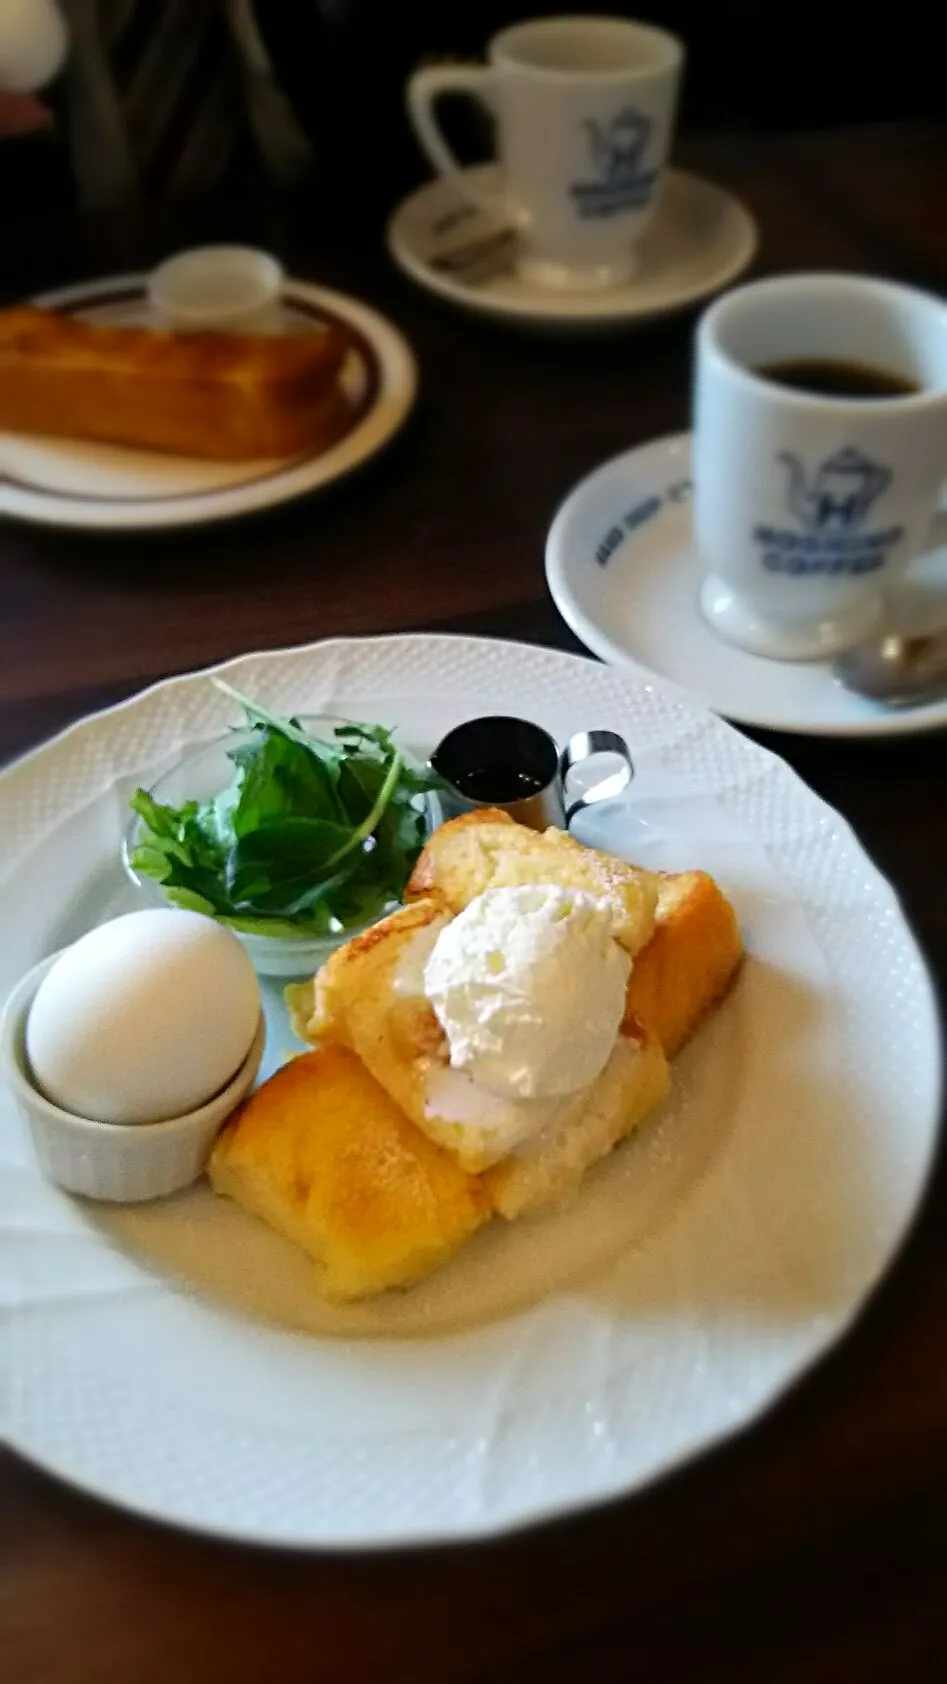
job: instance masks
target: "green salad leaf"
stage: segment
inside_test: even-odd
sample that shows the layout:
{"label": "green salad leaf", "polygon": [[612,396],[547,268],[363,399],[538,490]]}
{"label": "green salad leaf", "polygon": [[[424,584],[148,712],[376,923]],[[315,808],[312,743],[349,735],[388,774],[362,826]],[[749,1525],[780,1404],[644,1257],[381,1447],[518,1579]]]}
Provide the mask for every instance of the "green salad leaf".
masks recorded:
{"label": "green salad leaf", "polygon": [[136,873],[156,879],[170,904],[203,912],[244,933],[289,937],[322,937],[358,926],[399,900],[429,830],[425,796],[439,784],[434,775],[407,764],[385,726],[350,723],[335,725],[330,741],[311,736],[297,719],[274,714],[217,679],[217,686],[243,707],[248,727],[227,751],[235,772],[228,786],[212,799],[186,801],[179,808],[162,804],[140,787],[129,803],[141,822],[130,862]]}

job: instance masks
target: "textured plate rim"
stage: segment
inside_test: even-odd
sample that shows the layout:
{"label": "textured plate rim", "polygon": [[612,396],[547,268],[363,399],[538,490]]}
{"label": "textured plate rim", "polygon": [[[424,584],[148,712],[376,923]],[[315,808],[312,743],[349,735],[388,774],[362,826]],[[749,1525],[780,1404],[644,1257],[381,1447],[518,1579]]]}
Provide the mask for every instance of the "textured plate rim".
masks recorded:
{"label": "textured plate rim", "polygon": [[[338,1554],[459,1543],[506,1535],[636,1494],[757,1422],[842,1340],[873,1295],[912,1226],[924,1198],[938,1142],[938,1123],[943,1094],[943,1056],[935,991],[923,957],[893,889],[862,849],[847,822],[774,753],[750,741],[672,685],[646,683],[641,688],[666,692],[695,725],[710,722],[718,735],[737,738],[748,761],[789,781],[854,844],[871,889],[898,915],[900,939],[907,945],[917,969],[935,1062],[933,1102],[926,1124],[925,1151],[909,1197],[869,1275],[841,1311],[834,1308],[820,1334],[810,1337],[804,1356],[789,1358],[787,1371],[734,1420],[718,1422],[694,1434],[683,1451],[666,1456],[643,1477],[607,1473],[604,1479],[589,1477],[582,1491],[559,1497],[522,1502],[515,1515],[462,1517],[454,1528],[443,1523],[338,1536],[318,1525],[304,1538],[296,1528],[281,1535],[278,1529],[183,1517],[170,1506],[144,1501],[117,1481],[84,1478],[67,1459],[36,1451],[21,1436],[11,1435],[5,1442],[25,1460],[81,1491],[147,1519],[201,1535],[284,1550],[324,1549]],[[11,773],[17,773],[75,735],[134,708],[153,693],[240,668],[246,661],[278,663],[288,656],[344,653],[367,646],[441,644],[459,659],[464,651],[491,644],[515,659],[543,657],[578,668],[587,658],[528,644],[447,634],[421,633],[333,639],[275,650],[249,651],[240,656],[158,682],[116,704],[84,717],[0,770],[0,792]]]}

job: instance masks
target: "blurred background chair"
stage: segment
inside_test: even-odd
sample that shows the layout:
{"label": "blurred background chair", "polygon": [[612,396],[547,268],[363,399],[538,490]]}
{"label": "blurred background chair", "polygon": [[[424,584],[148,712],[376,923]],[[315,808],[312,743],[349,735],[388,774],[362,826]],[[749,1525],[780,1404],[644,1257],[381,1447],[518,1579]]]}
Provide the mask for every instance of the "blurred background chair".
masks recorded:
{"label": "blurred background chair", "polygon": [[[611,12],[646,17],[683,35],[689,51],[680,129],[789,130],[944,113],[945,105],[938,41],[920,0],[905,0],[881,29],[858,0],[649,0],[642,6],[527,5],[524,0],[457,0],[439,9],[411,0],[388,5],[375,0],[60,0],[72,37],[67,65],[46,93],[55,123],[43,132],[0,141],[0,211],[6,219],[61,208],[188,195],[263,192],[268,184],[312,179],[326,210],[351,220],[380,217],[404,190],[428,174],[404,116],[403,85],[410,70],[423,59],[477,57],[491,33],[527,13]],[[488,120],[468,103],[444,114],[457,148],[471,159],[489,150]]]}

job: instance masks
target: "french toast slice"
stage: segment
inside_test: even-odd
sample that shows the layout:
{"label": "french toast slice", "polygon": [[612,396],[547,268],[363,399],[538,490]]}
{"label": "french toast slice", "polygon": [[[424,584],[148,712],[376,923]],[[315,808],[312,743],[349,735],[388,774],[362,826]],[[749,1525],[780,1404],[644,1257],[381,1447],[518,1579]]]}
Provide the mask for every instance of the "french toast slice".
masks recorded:
{"label": "french toast slice", "polygon": [[743,947],[735,911],[712,877],[701,871],[664,875],[659,878],[655,930],[649,942],[635,958],[627,987],[626,1022],[642,1021],[656,1036],[669,1060],[674,1057],[727,989],[742,959]]}
{"label": "french toast slice", "polygon": [[[431,1077],[446,1069],[446,1042],[422,988],[426,954],[453,911],[434,871],[415,879],[428,882],[430,890],[337,951],[313,980],[286,992],[297,1033],[322,1047],[274,1076],[225,1130],[211,1161],[211,1181],[306,1248],[320,1266],[326,1293],[337,1298],[361,1296],[416,1279],[443,1261],[494,1212],[509,1220],[558,1202],[659,1104],[669,1088],[668,1058],[678,1051],[723,993],[740,962],[742,947],[734,911],[712,878],[702,871],[650,876],[656,900],[654,933],[633,961],[622,1030],[608,1063],[590,1088],[555,1104],[540,1127],[518,1139],[482,1113],[483,1089],[477,1088],[477,1105],[462,1123],[431,1110]],[[459,902],[461,878],[454,875],[452,894]],[[496,825],[513,826],[504,814]]]}
{"label": "french toast slice", "polygon": [[[307,1041],[352,1043],[347,1021],[351,1006],[361,998],[371,1001],[383,988],[386,1009],[393,1009],[401,1022],[401,1039],[410,1053],[444,1041],[432,1008],[423,996],[423,966],[437,934],[449,918],[442,905],[431,899],[401,907],[336,949],[310,982],[288,986],[285,995],[296,1030]],[[406,1002],[404,1012],[397,1011],[400,1001]],[[397,993],[388,998],[397,983]]]}
{"label": "french toast slice", "polygon": [[535,1138],[487,1171],[483,1180],[495,1210],[508,1221],[558,1202],[578,1186],[587,1170],[605,1156],[638,1127],[669,1092],[669,1069],[660,1043],[639,1026],[637,1035],[625,1026],[604,1069],[583,1096],[577,1115],[550,1124]]}
{"label": "french toast slice", "polygon": [[[500,1164],[535,1128],[541,1114],[501,1100],[483,1102],[483,1089],[473,1089],[461,1123],[456,1118],[457,1098],[463,1098],[464,1074],[447,1070],[447,1045],[422,988],[424,962],[447,916],[436,898],[413,902],[336,951],[311,983],[288,990],[297,1034],[311,1042],[340,1042],[354,1049],[374,1076],[421,1130],[454,1155],[464,1169],[476,1174]],[[654,934],[634,961],[628,985],[624,1031],[632,1039],[657,1040],[668,1059],[675,1055],[726,989],[742,957],[742,944],[734,911],[714,880],[702,871],[656,876],[657,914]],[[547,1124],[540,1122],[540,1137],[548,1140],[575,1124],[589,1098],[587,1092],[550,1106]]]}
{"label": "french toast slice", "polygon": [[[425,900],[400,909],[336,951],[317,974],[311,994],[298,987],[291,992],[294,1020],[307,1040],[348,1045],[417,1127],[452,1156],[465,1171],[476,1174],[498,1162],[548,1119],[566,1121],[582,1112],[585,1093],[554,1101],[512,1101],[493,1094],[463,1071],[450,1069],[448,1043],[423,989],[424,963],[449,916],[437,901]],[[309,1002],[313,1009],[303,1022],[303,1009]]]}
{"label": "french toast slice", "polygon": [[212,1186],[301,1246],[316,1264],[323,1293],[335,1301],[351,1300],[407,1284],[442,1264],[492,1214],[486,1190],[413,1126],[350,1050],[334,1045],[291,1060],[256,1091],[227,1124],[213,1147],[208,1170]]}
{"label": "french toast slice", "polygon": [[560,831],[531,832],[498,809],[478,809],[438,828],[425,846],[406,888],[406,901],[423,895],[458,913],[484,888],[508,882],[546,881],[590,892],[612,905],[623,903],[620,940],[634,958],[627,994],[629,1021],[642,1020],[658,1037],[668,1058],[674,1056],[726,988],[742,957],[742,943],[734,910],[712,878],[703,871],[668,874],[646,872],[581,845]]}
{"label": "french toast slice", "polygon": [[633,956],[646,944],[653,930],[658,885],[657,876],[595,849],[585,847],[554,826],[540,833],[518,824],[503,810],[486,808],[466,813],[437,827],[425,845],[405,889],[405,901],[434,897],[455,915],[488,888],[548,883],[590,894],[612,914],[616,939]]}

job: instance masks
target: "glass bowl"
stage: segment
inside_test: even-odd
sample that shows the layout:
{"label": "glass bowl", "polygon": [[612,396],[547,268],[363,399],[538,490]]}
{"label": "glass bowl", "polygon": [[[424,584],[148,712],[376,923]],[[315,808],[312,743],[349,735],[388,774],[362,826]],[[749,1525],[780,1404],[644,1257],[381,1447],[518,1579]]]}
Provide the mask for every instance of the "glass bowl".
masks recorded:
{"label": "glass bowl", "polygon": [[[401,903],[392,898],[367,919],[326,935],[293,937],[234,931],[260,975],[287,978],[311,976],[340,945],[374,924]],[[253,737],[251,728],[231,730],[210,742],[191,748],[147,790],[157,802],[180,807],[185,801],[211,799],[227,787],[236,773],[227,751]],[[131,862],[143,830],[142,818],[132,813],[123,841],[122,856],[125,872],[147,905],[170,905],[158,880],[138,872]],[[332,716],[296,715],[303,728],[314,737],[331,738],[334,726],[353,722]],[[427,836],[443,819],[440,802],[434,793],[414,797],[420,811],[425,814]],[[402,750],[409,765],[420,771],[420,761]]]}

